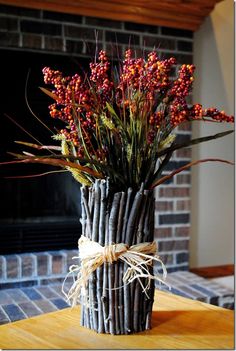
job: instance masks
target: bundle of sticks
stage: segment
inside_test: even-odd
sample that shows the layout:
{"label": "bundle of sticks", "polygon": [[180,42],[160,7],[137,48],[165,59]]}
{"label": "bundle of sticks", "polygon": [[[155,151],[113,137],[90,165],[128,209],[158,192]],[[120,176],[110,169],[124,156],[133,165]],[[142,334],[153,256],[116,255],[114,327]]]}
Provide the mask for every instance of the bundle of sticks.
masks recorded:
{"label": "bundle of sticks", "polygon": [[[121,243],[127,244],[129,246],[145,242],[149,242],[153,241],[154,233],[154,211],[155,201],[153,191],[143,189],[143,185],[137,192],[130,188],[125,192],[119,192],[112,194],[109,188],[109,182],[105,180],[97,180],[92,187],[81,186],[81,198],[82,216],[81,220],[82,228],[82,235],[98,243],[102,246]],[[123,284],[123,278],[124,272],[127,271],[127,264],[119,260],[112,263],[105,263],[99,267],[90,276],[87,285],[87,293],[89,301],[88,305],[82,304],[81,321],[81,325],[94,330],[99,333],[122,334],[128,334],[145,330],[151,328],[151,318],[155,284],[152,279],[148,290],[145,294],[141,288],[147,285],[146,278],[142,278],[142,286],[137,279],[129,284]],[[150,274],[153,275],[153,268],[150,264]]]}

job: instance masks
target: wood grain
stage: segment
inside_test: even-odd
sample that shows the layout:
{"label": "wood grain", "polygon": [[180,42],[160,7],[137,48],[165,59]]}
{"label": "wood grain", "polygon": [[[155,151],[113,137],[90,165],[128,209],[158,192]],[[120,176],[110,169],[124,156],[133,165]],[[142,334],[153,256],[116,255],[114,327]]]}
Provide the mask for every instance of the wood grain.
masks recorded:
{"label": "wood grain", "polygon": [[47,10],[64,13],[68,13],[115,20],[121,20],[150,25],[163,26],[192,30],[197,30],[206,17],[210,14],[218,0],[190,0],[186,1],[182,0],[164,0],[160,1],[142,0],[135,0],[131,2],[127,0],[67,0],[66,2],[63,0],[29,0],[25,1],[17,0],[0,0],[0,4],[12,5],[21,7]]}
{"label": "wood grain", "polygon": [[0,327],[0,348],[5,349],[115,349],[205,349],[234,349],[234,316],[233,311],[174,295],[166,292],[156,291],[151,330],[131,335],[114,336],[96,333],[83,327],[79,327],[80,319],[80,307],[70,308],[20,321],[4,325]]}

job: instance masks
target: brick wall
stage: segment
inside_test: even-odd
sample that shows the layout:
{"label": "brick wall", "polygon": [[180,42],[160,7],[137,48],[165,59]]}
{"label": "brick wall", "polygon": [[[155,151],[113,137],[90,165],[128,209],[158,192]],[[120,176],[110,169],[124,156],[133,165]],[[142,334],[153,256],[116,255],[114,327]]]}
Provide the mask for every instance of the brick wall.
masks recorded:
{"label": "brick wall", "polygon": [[[71,259],[78,254],[77,250],[59,250],[57,251],[53,251],[32,253],[4,255],[0,256],[0,289],[6,289],[18,287],[45,285],[58,283],[62,283],[72,264],[78,264],[78,259]],[[67,281],[71,281],[72,275]]]}
{"label": "brick wall", "polygon": [[[131,23],[127,22],[106,20],[95,18],[65,14],[0,5],[0,48],[6,48],[14,50],[18,50],[54,53],[60,55],[87,57],[94,57],[95,47],[106,49],[109,55],[114,56],[122,54],[128,46],[136,50],[138,55],[146,51],[150,51],[157,47],[160,58],[176,57],[179,64],[192,63],[193,59],[192,53],[193,35],[191,31]],[[190,170],[187,170],[161,186],[156,191],[156,222],[155,237],[159,244],[159,252],[169,271],[188,270],[189,250],[190,200],[190,191],[191,179]],[[188,148],[175,153],[168,167],[166,173],[189,162],[191,158],[191,152]],[[185,125],[177,130],[178,138],[187,139],[191,138],[191,129],[189,125]]]}
{"label": "brick wall", "polygon": [[[156,188],[156,195],[155,236],[158,242],[160,255],[167,267],[169,273],[178,270],[187,270],[189,266],[189,246],[190,224],[191,204],[190,197],[191,175],[190,168],[172,178],[171,180]],[[185,149],[182,151],[176,151],[173,155],[167,171],[163,174],[167,174],[175,169],[180,167],[191,160],[191,149]],[[185,139],[191,137],[191,131],[189,127],[186,126],[178,129],[177,133],[177,138]]]}
{"label": "brick wall", "polygon": [[107,50],[109,54],[117,55],[117,51],[122,53],[128,45],[136,49],[139,54],[144,49],[152,50],[154,46],[166,57],[174,55],[180,63],[192,63],[192,32],[187,30],[183,30],[164,27],[160,27],[117,21],[65,14],[56,13],[44,11],[19,8],[10,6],[0,5],[0,46],[27,50],[40,50],[58,53],[67,53],[79,56],[94,56],[95,42],[95,35],[97,39],[98,49],[102,48]]}

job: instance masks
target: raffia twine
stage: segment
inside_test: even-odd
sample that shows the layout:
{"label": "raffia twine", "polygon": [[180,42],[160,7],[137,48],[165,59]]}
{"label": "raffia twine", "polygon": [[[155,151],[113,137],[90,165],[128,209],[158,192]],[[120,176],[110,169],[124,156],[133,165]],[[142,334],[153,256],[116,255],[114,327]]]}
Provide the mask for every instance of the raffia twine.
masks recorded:
{"label": "raffia twine", "polygon": [[[80,264],[76,265],[74,264],[69,267],[69,271],[63,283],[62,290],[71,306],[81,303],[85,305],[89,304],[86,287],[90,276],[96,269],[106,262],[111,264],[119,260],[127,264],[128,268],[124,274],[123,279],[124,285],[130,284],[136,279],[138,279],[144,293],[148,296],[147,292],[150,287],[151,280],[154,279],[170,287],[165,281],[167,274],[166,268],[165,266],[157,254],[157,245],[155,241],[151,242],[146,242],[130,246],[123,243],[108,245],[103,247],[98,243],[89,239],[82,235],[78,241],[79,255],[72,258],[75,259],[80,259]],[[149,270],[150,266],[152,266],[154,261],[159,262],[161,265],[163,271],[162,278],[157,275],[151,274]],[[64,285],[69,275],[74,274],[78,274],[68,293],[65,292]],[[140,278],[147,278],[147,284],[144,286]],[[118,289],[123,287],[113,288]]]}

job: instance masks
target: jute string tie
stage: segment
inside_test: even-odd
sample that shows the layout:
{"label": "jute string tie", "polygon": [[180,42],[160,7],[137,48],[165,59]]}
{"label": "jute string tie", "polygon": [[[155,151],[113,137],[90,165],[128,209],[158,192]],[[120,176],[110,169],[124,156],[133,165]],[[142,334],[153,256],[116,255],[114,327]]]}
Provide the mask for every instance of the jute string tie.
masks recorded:
{"label": "jute string tie", "polygon": [[[103,264],[107,263],[111,264],[116,261],[120,260],[127,264],[127,269],[123,277],[124,286],[132,282],[137,278],[142,288],[142,291],[147,294],[152,279],[156,280],[168,286],[168,285],[165,281],[167,274],[165,266],[161,260],[157,255],[157,245],[155,241],[151,242],[146,242],[134,245],[130,247],[124,243],[102,246],[98,243],[82,235],[78,241],[79,255],[72,258],[75,259],[80,259],[80,264],[76,265],[74,264],[69,267],[69,271],[63,283],[62,290],[66,297],[68,302],[73,306],[79,303],[86,304],[87,294],[86,289],[89,278],[94,271]],[[155,261],[160,263],[163,271],[162,276],[151,274],[149,269]],[[65,292],[64,285],[69,275],[77,274],[76,278],[68,293]],[[145,287],[140,278],[147,278]],[[82,302],[80,300],[82,296]]]}

